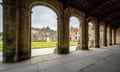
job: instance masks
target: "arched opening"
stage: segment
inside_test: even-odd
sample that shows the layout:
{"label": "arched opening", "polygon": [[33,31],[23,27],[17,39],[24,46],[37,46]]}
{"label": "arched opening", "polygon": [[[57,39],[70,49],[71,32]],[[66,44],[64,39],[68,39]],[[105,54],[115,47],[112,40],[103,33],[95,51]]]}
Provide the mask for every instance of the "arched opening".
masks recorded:
{"label": "arched opening", "polygon": [[36,5],[38,6],[34,6],[32,9],[31,20],[31,46],[32,50],[31,48],[32,56],[34,56],[46,54],[52,53],[54,52],[54,48],[56,48],[57,38],[57,15],[55,11],[54,11],[50,8],[46,6],[42,5]]}
{"label": "arched opening", "polygon": [[[3,20],[2,15],[3,17],[2,9],[2,5],[0,5],[0,62],[2,62],[2,57],[3,59],[2,55],[3,47]],[[2,1],[0,0],[0,4]]]}
{"label": "arched opening", "polygon": [[69,41],[70,51],[75,51],[78,43],[79,40],[80,42],[80,22],[79,18],[75,16],[71,16],[70,18],[69,25]]}
{"label": "arched opening", "polygon": [[92,22],[89,22],[88,25],[88,47],[90,48],[94,46],[94,37],[95,39],[94,34],[94,26]]}

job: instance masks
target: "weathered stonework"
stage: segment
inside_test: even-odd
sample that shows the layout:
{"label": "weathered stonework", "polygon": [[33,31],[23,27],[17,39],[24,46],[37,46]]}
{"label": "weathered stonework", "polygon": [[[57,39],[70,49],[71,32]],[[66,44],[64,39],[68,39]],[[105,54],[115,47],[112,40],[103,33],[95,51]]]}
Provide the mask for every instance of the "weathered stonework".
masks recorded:
{"label": "weathered stonework", "polygon": [[[60,54],[68,54],[69,52],[69,20],[70,16],[76,16],[79,18],[80,22],[80,34],[81,32],[80,40],[76,49],[79,50],[89,50],[88,45],[88,23],[91,22],[94,24],[94,30],[95,28],[94,37],[94,47],[99,48],[99,24],[96,18],[89,16],[91,17],[88,17],[82,12],[78,10],[71,7],[68,7],[64,8],[64,6],[60,1],[56,0],[24,0],[26,1],[20,0],[3,0],[3,21],[3,58],[3,62],[6,63],[12,63],[24,60],[31,58],[31,12],[32,14],[31,10],[34,6],[39,5],[43,5],[48,7],[54,10],[55,11],[57,16],[58,16],[57,21],[58,22],[57,29],[58,29],[57,36],[57,45],[55,51],[55,53]],[[120,44],[120,29],[114,30],[113,33],[114,33],[112,36],[112,28],[107,32],[107,27],[105,23],[103,22],[102,21],[103,29],[103,37],[102,44],[103,46],[107,46],[107,43],[112,46],[112,37],[113,35],[114,44]],[[108,39],[109,41],[107,42],[107,34],[108,32]]]}
{"label": "weathered stonework", "polygon": [[113,36],[114,42],[113,42],[115,46],[116,44],[116,30],[118,29],[114,29],[114,35],[113,33],[114,38]]}
{"label": "weathered stonework", "polygon": [[108,25],[107,28],[107,43],[108,47],[110,45],[112,45],[112,29],[110,25]]}
{"label": "weathered stonework", "polygon": [[47,6],[51,8],[55,11],[58,16],[59,17],[57,18],[62,20],[58,20],[58,44],[57,48],[59,52],[57,53],[62,53],[62,52],[64,48],[66,49],[65,43],[64,41],[64,37],[65,37],[63,33],[64,32],[63,26],[64,28],[63,24],[64,25],[62,19],[63,21],[63,7],[62,3],[56,0],[28,0],[24,1],[14,0],[15,1],[4,0],[3,2],[4,20],[3,18],[4,26],[4,49],[3,54],[4,60],[3,60],[5,63],[21,61],[21,60],[28,59],[31,57],[31,29],[30,31],[31,27],[31,8],[34,6],[38,5],[42,5]]}
{"label": "weathered stonework", "polygon": [[[17,62],[18,60],[18,38],[19,40],[18,31],[19,24],[18,21],[19,20],[18,17],[19,11],[17,10],[20,10],[16,7],[17,3],[17,0],[11,1],[7,0],[9,1],[2,1],[4,2],[3,5],[3,14],[4,12],[3,19],[3,23],[4,29],[3,27],[4,31],[3,29],[4,33],[3,31],[3,39],[4,37],[3,42],[4,45],[3,46],[3,61],[4,63],[11,62]],[[14,4],[16,5],[7,5],[10,3]]]}
{"label": "weathered stonework", "polygon": [[101,38],[100,40],[101,46],[102,47],[107,46],[107,38],[106,34],[107,36],[106,31],[106,25],[102,20],[100,23],[102,29],[102,33],[100,34]]}
{"label": "weathered stonework", "polygon": [[81,11],[78,10],[71,7],[69,7],[69,12],[70,14],[68,18],[70,18],[72,16],[77,16],[75,17],[79,18],[80,24],[80,33],[81,37],[80,35],[80,41],[78,43],[76,50],[88,50],[88,42],[87,44],[88,39],[87,41],[88,37],[86,35],[88,31],[87,32],[87,28],[84,28],[88,26],[84,23],[86,23],[85,14]]}
{"label": "weathered stonework", "polygon": [[96,18],[91,16],[89,18],[89,23],[90,21],[93,25],[94,32],[93,35],[94,33],[93,37],[94,35],[94,39],[93,42],[94,40],[94,45],[93,45],[95,48],[99,48],[99,24]]}
{"label": "weathered stonework", "polygon": [[119,46],[120,42],[120,29],[119,27],[116,31],[116,44],[118,44]]}

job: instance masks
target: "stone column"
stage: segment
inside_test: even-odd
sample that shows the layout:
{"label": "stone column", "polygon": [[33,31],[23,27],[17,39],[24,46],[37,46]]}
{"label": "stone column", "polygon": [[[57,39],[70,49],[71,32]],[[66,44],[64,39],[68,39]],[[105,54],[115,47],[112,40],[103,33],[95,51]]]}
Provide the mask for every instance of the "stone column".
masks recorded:
{"label": "stone column", "polygon": [[109,30],[109,45],[112,45],[112,27],[110,25]]}
{"label": "stone column", "polygon": [[116,29],[114,29],[114,39],[113,37],[114,41],[114,45],[116,45]]}
{"label": "stone column", "polygon": [[29,25],[31,25],[29,21],[31,21],[28,19],[32,17],[29,16],[31,16],[31,12],[28,7],[29,6],[25,5],[21,2],[19,12],[20,12],[19,21],[20,19],[19,24],[19,44],[18,51],[19,61],[27,59],[31,57],[31,32],[30,29],[31,31],[31,26]]}
{"label": "stone column", "polygon": [[63,15],[61,15],[61,18],[58,18],[58,44],[56,49],[55,50],[56,53],[61,54],[68,54],[69,52],[69,9],[65,9],[63,12]]}
{"label": "stone column", "polygon": [[114,29],[112,29],[112,45],[114,45]]}
{"label": "stone column", "polygon": [[99,34],[100,36],[99,31],[99,24],[97,22],[94,26],[96,27],[94,27],[95,31],[95,37],[94,46],[95,48],[99,48],[99,36],[100,38]]}
{"label": "stone column", "polygon": [[18,33],[18,29],[19,25],[18,27],[19,21],[19,10],[17,6],[17,2],[19,1],[16,0],[3,0],[3,45],[4,43],[3,48],[3,62],[6,63],[11,63],[19,61],[18,60],[18,45],[19,41],[18,43],[19,36]]}
{"label": "stone column", "polygon": [[88,47],[88,19],[82,18],[81,23],[80,34],[81,32],[80,41],[80,46],[76,48],[78,49],[76,50],[81,50],[79,49],[84,50],[89,50]]}
{"label": "stone column", "polygon": [[100,47],[103,47],[104,45],[104,38],[103,40],[104,36],[104,22],[101,21],[100,24],[100,26],[99,33],[100,31],[99,35],[100,33],[99,39],[100,37],[99,41]]}
{"label": "stone column", "polygon": [[107,46],[107,27],[105,23],[103,26],[103,46]]}

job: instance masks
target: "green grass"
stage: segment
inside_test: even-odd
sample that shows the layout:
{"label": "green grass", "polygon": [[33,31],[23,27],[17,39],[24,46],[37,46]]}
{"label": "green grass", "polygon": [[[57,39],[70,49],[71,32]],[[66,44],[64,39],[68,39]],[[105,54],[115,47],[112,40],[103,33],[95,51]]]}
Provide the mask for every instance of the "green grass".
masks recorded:
{"label": "green grass", "polygon": [[0,41],[0,51],[2,51],[3,45]]}
{"label": "green grass", "polygon": [[[56,47],[56,42],[32,42],[31,46],[33,49],[36,48],[45,48],[52,47]],[[76,46],[77,44],[77,42],[70,42],[70,46]]]}
{"label": "green grass", "polygon": [[34,48],[42,48],[55,47],[56,46],[56,42],[32,42],[31,47]]}
{"label": "green grass", "polygon": [[[50,47],[48,48],[52,47],[56,47],[56,42],[32,42],[31,47],[33,48],[31,49],[42,48],[47,48]],[[70,46],[76,46],[77,44],[77,42],[70,42]],[[2,43],[0,43],[0,51],[1,51],[3,47]]]}

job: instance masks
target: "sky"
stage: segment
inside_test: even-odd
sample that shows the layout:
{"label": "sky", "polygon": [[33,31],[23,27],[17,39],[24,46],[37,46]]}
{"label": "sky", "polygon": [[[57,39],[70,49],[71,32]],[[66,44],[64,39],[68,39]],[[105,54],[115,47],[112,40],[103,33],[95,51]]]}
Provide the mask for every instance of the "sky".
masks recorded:
{"label": "sky", "polygon": [[[56,30],[57,30],[57,16],[55,12],[51,9],[47,7],[43,6],[37,6],[33,8],[32,11],[33,12],[32,15],[32,27],[36,28],[40,28],[49,26],[51,29]],[[73,26],[71,27],[79,28],[79,25],[80,23],[78,18],[74,16],[73,15],[70,19],[70,27]]]}
{"label": "sky", "polygon": [[[32,8],[32,12],[31,17],[32,15],[31,20],[31,24],[32,22],[31,26],[35,28],[40,28],[49,26],[51,29],[56,30],[57,30],[57,14],[55,13],[56,12],[51,9],[45,6],[36,6]],[[77,28],[79,28],[79,25],[80,23],[78,18],[74,16],[73,15],[70,19],[70,23],[69,21],[71,27],[72,26]],[[3,25],[2,20],[3,22],[2,17],[2,7],[0,4],[0,32],[4,31],[3,30],[3,28],[2,23]]]}
{"label": "sky", "polygon": [[37,6],[33,8],[32,9],[32,20],[31,18],[32,23],[32,27],[36,28],[40,28],[49,26],[51,29],[56,30],[57,30],[57,16],[55,12],[51,9],[45,6]]}
{"label": "sky", "polygon": [[79,28],[80,27],[80,23],[79,19],[75,16],[71,16],[73,17],[70,17],[70,22],[69,20],[70,27]]}
{"label": "sky", "polygon": [[[2,32],[2,27],[3,29],[2,24],[2,6],[0,4],[0,32]],[[2,0],[0,0],[1,3]]]}

